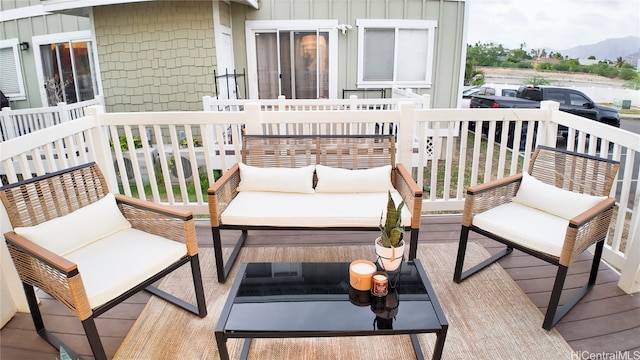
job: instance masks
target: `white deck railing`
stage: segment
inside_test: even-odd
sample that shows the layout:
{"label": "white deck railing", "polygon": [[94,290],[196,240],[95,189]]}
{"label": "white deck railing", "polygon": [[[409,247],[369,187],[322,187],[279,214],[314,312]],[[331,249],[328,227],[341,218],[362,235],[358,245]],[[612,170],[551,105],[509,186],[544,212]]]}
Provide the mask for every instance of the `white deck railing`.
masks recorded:
{"label": "white deck railing", "polygon": [[[622,163],[619,180],[614,186],[618,209],[604,256],[606,260],[621,270],[620,286],[627,292],[639,291],[640,263],[640,212],[638,208],[640,193],[637,187],[637,171],[632,168],[640,150],[640,135],[560,112],[556,103],[545,102],[542,109],[431,109],[394,99],[395,103],[381,110],[375,103],[344,108],[303,108],[300,102],[279,103],[277,110],[265,108],[265,104],[243,100],[229,101],[229,106],[216,111],[175,112],[103,113],[101,107],[88,108],[82,121],[67,122],[0,143],[0,162],[6,181],[11,182],[89,161],[96,161],[104,171],[111,190],[140,198],[193,210],[196,214],[207,215],[206,189],[219,174],[223,173],[239,160],[241,133],[294,133],[298,134],[345,133],[374,133],[391,129],[396,134],[398,147],[397,161],[411,165],[415,179],[424,189],[423,213],[461,211],[464,201],[464,189],[468,186],[519,172],[526,167],[534,144],[558,145],[563,140],[556,137],[557,125],[567,126],[569,130],[569,148],[616,159]],[[508,128],[510,123],[514,126],[514,144],[520,144],[521,127],[537,130],[526,132],[526,150],[521,154],[512,152],[506,145],[508,135],[506,131],[497,140],[494,135],[496,127]],[[471,132],[469,127],[482,128],[483,122],[489,126],[488,137],[482,136],[481,131]],[[311,100],[328,106],[328,100]],[[387,102],[392,99],[370,99]],[[385,128],[379,124],[391,124]]]}
{"label": "white deck railing", "polygon": [[103,96],[98,96],[91,100],[71,104],[63,103],[58,103],[57,106],[51,107],[20,109],[3,108],[0,112],[0,141],[3,141],[21,136],[26,134],[85,116],[84,109],[90,106],[104,106]]}

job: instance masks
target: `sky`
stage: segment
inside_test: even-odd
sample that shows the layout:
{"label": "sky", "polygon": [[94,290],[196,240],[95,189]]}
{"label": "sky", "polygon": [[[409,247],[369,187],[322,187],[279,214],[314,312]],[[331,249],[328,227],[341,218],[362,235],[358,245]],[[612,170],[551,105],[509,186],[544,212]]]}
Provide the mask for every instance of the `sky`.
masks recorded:
{"label": "sky", "polygon": [[640,0],[467,0],[469,7],[469,18],[467,38],[467,44],[475,44],[476,42],[501,44],[508,49],[518,49],[522,43],[526,43],[526,49],[540,49],[565,50],[576,46],[593,44],[611,38],[618,38],[630,36],[640,36]]}

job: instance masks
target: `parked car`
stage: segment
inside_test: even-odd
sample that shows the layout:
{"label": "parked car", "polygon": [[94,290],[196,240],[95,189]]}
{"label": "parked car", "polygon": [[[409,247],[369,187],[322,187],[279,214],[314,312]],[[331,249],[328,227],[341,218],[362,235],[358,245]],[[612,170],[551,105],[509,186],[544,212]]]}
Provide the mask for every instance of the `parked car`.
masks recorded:
{"label": "parked car", "polygon": [[459,107],[462,108],[470,108],[470,101],[471,97],[478,95],[496,95],[513,97],[517,94],[518,87],[517,85],[499,84],[489,84],[491,85],[476,86],[468,88],[463,91],[462,96]]}
{"label": "parked car", "polygon": [[[551,86],[522,86],[518,90],[515,96],[502,96],[478,94],[472,96],[470,108],[540,108],[540,101],[549,100],[559,102],[559,110],[565,112],[616,127],[620,127],[620,123],[619,114],[617,109],[600,105],[596,103],[584,93],[576,89]],[[514,135],[513,134],[514,124],[510,125],[508,137],[508,146],[512,147]],[[520,148],[523,148],[527,130],[527,125],[523,123],[521,138]],[[558,135],[567,138],[568,130],[566,126],[558,126]],[[499,140],[502,132],[501,123],[496,128],[496,139]],[[488,123],[482,127],[485,134],[488,129]]]}

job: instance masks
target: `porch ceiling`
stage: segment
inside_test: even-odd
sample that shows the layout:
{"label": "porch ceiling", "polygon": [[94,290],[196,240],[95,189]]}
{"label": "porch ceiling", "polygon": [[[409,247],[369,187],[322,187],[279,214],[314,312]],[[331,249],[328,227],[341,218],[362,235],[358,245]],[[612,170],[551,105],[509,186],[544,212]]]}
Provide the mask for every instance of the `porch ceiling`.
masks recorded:
{"label": "porch ceiling", "polygon": [[[121,4],[154,1],[161,1],[159,0],[43,0],[41,1],[44,11],[54,13],[61,13],[78,16],[89,17],[90,12],[90,8],[97,6]],[[259,5],[258,0],[230,0],[234,2],[252,7],[259,10]]]}

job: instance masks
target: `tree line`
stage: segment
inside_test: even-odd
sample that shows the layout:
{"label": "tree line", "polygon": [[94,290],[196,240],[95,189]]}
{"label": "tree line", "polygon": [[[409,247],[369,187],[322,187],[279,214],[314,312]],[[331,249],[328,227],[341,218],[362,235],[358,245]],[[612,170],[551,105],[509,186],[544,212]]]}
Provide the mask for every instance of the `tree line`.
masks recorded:
{"label": "tree line", "polygon": [[[627,81],[626,87],[634,89],[640,89],[640,74],[634,66],[625,61],[621,56],[614,61],[604,60],[588,65],[581,65],[577,59],[571,59],[558,52],[536,49],[526,49],[526,43],[522,43],[518,49],[507,49],[500,44],[478,43],[467,46],[467,51],[465,75],[465,85],[484,85],[484,72],[477,67],[497,67],[530,69],[593,74],[610,78],[619,78]],[[532,62],[537,59],[555,59],[550,61]],[[596,60],[594,55],[588,59]]]}

